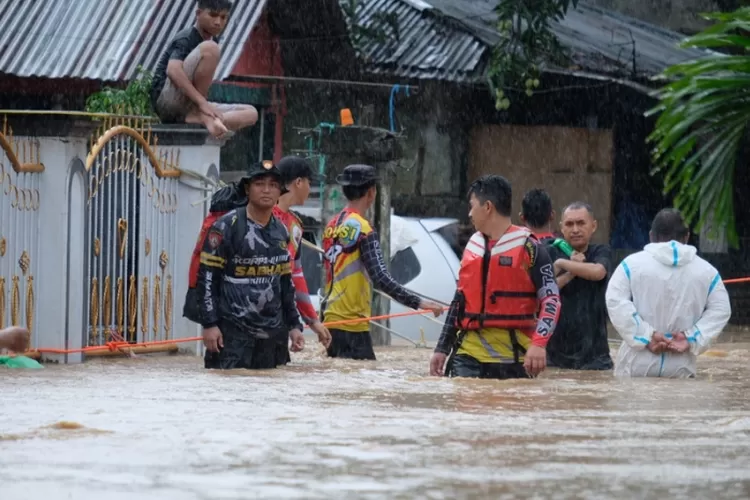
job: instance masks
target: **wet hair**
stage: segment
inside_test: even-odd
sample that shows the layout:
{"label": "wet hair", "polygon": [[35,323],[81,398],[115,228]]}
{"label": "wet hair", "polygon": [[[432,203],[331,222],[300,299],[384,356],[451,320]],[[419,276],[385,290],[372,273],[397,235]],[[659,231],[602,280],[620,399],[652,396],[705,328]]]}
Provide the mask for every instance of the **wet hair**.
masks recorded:
{"label": "wet hair", "polygon": [[197,0],[197,7],[202,10],[206,10],[219,12],[224,11],[230,11],[232,7],[232,2],[229,0]]}
{"label": "wet hair", "polygon": [[522,201],[522,213],[525,220],[531,227],[539,228],[549,223],[552,213],[552,203],[550,198],[546,191],[542,189],[532,189],[526,193]]}
{"label": "wet hair", "polygon": [[499,214],[507,217],[511,217],[512,191],[511,183],[504,177],[497,175],[492,174],[488,175],[484,175],[475,180],[470,186],[468,192],[469,199],[472,194],[481,202],[491,202]]}
{"label": "wet hair", "polygon": [[650,232],[655,243],[667,242],[674,240],[679,242],[683,242],[689,234],[689,229],[685,223],[683,216],[677,209],[671,208],[665,208],[658,212],[653,219]]}
{"label": "wet hair", "polygon": [[571,203],[564,208],[563,214],[569,210],[577,210],[584,209],[591,215],[592,219],[595,219],[594,212],[590,204],[580,201],[575,202]]}
{"label": "wet hair", "polygon": [[376,185],[376,181],[372,181],[364,184],[356,186],[352,185],[342,186],[342,190],[344,195],[348,201],[356,201],[364,197],[371,188]]}

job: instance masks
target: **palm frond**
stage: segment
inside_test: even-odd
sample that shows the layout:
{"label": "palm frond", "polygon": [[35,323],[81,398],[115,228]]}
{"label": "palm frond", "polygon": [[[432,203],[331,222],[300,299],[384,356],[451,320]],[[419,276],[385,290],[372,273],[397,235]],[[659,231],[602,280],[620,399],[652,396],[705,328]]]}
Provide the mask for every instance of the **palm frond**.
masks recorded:
{"label": "palm frond", "polygon": [[[654,164],[653,173],[659,172],[664,175],[664,192],[673,194],[675,206],[681,210],[689,223],[699,229],[711,215],[716,227],[724,227],[730,244],[737,248],[738,242],[735,221],[733,180],[740,149],[750,122],[750,57],[743,55],[726,55],[715,53],[703,58],[671,66],[660,76],[668,81],[655,95],[660,102],[646,114],[658,116],[655,126],[647,141],[654,146],[652,153]],[[719,21],[714,25],[682,43],[686,47],[713,48],[720,47],[750,52],[750,38],[744,35],[750,31],[750,8],[743,8],[730,14],[712,14],[705,17]],[[705,209],[711,207],[711,214]]]}

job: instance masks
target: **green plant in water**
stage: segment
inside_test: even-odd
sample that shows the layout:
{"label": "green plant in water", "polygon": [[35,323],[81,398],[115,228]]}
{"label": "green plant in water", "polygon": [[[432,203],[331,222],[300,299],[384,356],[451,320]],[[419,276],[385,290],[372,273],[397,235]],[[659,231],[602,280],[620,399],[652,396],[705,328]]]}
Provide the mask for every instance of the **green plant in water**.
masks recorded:
{"label": "green plant in water", "polygon": [[85,108],[87,112],[99,113],[128,114],[142,116],[155,116],[150,100],[150,92],[152,84],[152,73],[138,66],[136,77],[124,89],[107,86],[87,98]]}
{"label": "green plant in water", "polygon": [[551,29],[550,22],[562,20],[571,6],[575,8],[579,0],[503,0],[498,3],[494,10],[497,15],[497,28],[501,35],[501,41],[493,48],[488,73],[488,82],[496,101],[495,105],[498,110],[508,109],[511,103],[503,89],[514,88],[518,89],[523,88],[526,96],[532,96],[535,89],[539,87],[539,64],[548,61],[562,66],[568,61],[565,53]]}
{"label": "green plant in water", "polygon": [[712,224],[711,236],[715,236],[719,228],[725,228],[727,239],[731,246],[737,248],[739,241],[735,223],[734,192],[734,177],[741,146],[747,135],[747,129],[750,122],[750,56],[746,55],[750,49],[750,8],[745,7],[731,13],[715,13],[703,15],[706,19],[716,21],[714,25],[682,42],[681,47],[706,48],[723,48],[733,55],[711,54],[699,59],[669,67],[661,76],[670,81],[655,94],[660,103],[648,112],[647,116],[659,114],[655,127],[647,141],[653,145],[654,173],[664,173],[664,193],[675,193],[674,204],[683,214],[687,222],[699,229],[710,219]]}

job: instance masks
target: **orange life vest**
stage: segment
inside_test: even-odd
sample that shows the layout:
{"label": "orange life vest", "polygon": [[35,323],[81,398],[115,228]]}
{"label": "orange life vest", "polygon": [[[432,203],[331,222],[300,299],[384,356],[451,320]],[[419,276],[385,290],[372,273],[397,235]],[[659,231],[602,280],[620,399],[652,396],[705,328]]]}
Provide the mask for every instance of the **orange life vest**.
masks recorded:
{"label": "orange life vest", "polygon": [[497,328],[526,330],[535,328],[538,303],[536,288],[529,275],[528,268],[531,263],[525,245],[530,233],[528,229],[513,225],[490,249],[489,242],[483,234],[478,232],[472,236],[463,253],[459,274],[458,290],[463,294],[458,316],[458,327],[465,331],[486,328]]}

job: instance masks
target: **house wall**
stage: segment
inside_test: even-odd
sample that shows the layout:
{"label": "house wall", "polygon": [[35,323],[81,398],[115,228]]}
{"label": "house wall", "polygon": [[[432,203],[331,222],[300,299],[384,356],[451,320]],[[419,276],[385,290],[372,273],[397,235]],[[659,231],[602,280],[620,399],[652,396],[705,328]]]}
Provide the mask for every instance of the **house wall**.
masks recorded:
{"label": "house wall", "polygon": [[[239,172],[245,171],[251,163],[273,158],[279,160],[283,144],[283,124],[285,112],[285,97],[279,84],[268,82],[250,82],[234,81],[230,84],[250,88],[269,88],[273,96],[270,106],[262,107],[258,105],[259,119],[256,125],[240,130],[221,150],[222,179],[231,180]],[[232,76],[244,76],[248,77],[263,76],[279,77],[284,75],[279,36],[272,31],[269,24],[268,13],[264,12],[254,26],[231,73]],[[219,81],[213,85],[222,85]]]}
{"label": "house wall", "polygon": [[584,201],[591,205],[599,222],[593,241],[600,243],[609,243],[611,228],[613,146],[613,129],[594,129],[554,126],[478,125],[471,129],[468,175],[469,182],[482,175],[489,174],[504,175],[513,185],[513,217],[520,212],[523,194],[533,188],[543,188],[549,193],[557,213],[561,214],[563,207],[575,201]]}
{"label": "house wall", "polygon": [[[269,25],[267,12],[264,12],[259,18],[245,43],[242,51],[231,73],[233,75],[245,76],[250,75],[279,76],[283,75],[283,69],[280,48],[279,36],[273,33]],[[249,87],[264,87],[268,84],[252,82],[238,82],[237,84]]]}

